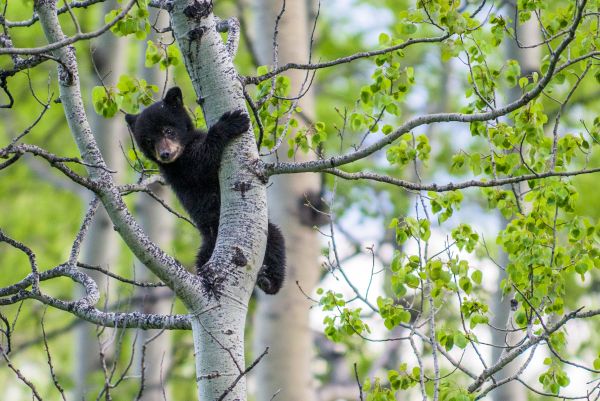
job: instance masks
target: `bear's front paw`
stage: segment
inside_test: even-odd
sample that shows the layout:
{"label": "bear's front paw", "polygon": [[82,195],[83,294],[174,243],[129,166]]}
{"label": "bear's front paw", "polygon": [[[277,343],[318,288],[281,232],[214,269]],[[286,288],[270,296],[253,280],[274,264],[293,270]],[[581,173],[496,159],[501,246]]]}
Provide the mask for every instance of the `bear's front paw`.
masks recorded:
{"label": "bear's front paw", "polygon": [[220,123],[222,124],[225,131],[231,136],[236,136],[241,134],[249,130],[250,125],[250,121],[248,116],[244,110],[239,109],[232,112],[227,112],[222,115],[220,119]]}

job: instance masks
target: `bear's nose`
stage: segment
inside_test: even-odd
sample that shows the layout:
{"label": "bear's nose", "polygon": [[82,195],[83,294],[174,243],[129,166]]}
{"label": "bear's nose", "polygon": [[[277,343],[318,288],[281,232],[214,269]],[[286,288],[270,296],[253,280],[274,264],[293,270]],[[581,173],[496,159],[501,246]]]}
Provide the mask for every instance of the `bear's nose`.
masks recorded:
{"label": "bear's nose", "polygon": [[169,151],[162,151],[160,154],[160,158],[163,160],[168,160],[171,154]]}

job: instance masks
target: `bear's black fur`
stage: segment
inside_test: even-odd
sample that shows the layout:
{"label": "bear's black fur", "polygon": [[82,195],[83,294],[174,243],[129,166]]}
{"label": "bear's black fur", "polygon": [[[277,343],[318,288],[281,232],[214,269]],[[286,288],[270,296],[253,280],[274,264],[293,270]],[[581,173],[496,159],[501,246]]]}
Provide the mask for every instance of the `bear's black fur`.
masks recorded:
{"label": "bear's black fur", "polygon": [[[194,128],[192,121],[184,107],[181,90],[175,86],[168,91],[163,100],[155,103],[136,115],[126,114],[126,120],[139,147],[145,156],[157,163],[163,176],[170,185],[198,228],[204,240],[197,256],[196,267],[199,273],[212,254],[217,238],[220,208],[220,195],[218,171],[224,147],[233,139],[249,129],[249,117],[240,110],[226,113],[206,132]],[[263,265],[258,275],[257,284],[266,294],[275,294],[282,287],[285,271],[285,251],[284,238],[279,228],[269,222],[267,244]]]}

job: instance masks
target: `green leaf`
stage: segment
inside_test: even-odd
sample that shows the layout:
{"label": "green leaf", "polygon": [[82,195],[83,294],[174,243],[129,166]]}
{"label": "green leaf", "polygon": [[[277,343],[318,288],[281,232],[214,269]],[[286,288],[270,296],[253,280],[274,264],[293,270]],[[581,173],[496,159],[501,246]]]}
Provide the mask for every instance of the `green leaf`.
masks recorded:
{"label": "green leaf", "polygon": [[526,77],[522,77],[518,80],[518,84],[520,88],[524,88],[529,82],[529,79]]}
{"label": "green leaf", "polygon": [[527,317],[524,311],[522,310],[520,310],[516,312],[514,316],[515,318],[515,322],[520,326],[525,326],[527,323]]}
{"label": "green leaf", "polygon": [[474,282],[479,285],[481,284],[482,280],[482,273],[480,270],[476,270],[472,273],[471,277]]}
{"label": "green leaf", "polygon": [[403,24],[399,24],[399,26],[398,30],[400,34],[407,35],[411,35],[417,32],[417,25],[412,23],[401,23]]}
{"label": "green leaf", "polygon": [[466,277],[461,277],[459,280],[459,286],[468,294],[471,292],[472,288],[472,283],[470,279]]}
{"label": "green leaf", "polygon": [[390,36],[385,33],[380,33],[379,38],[379,44],[383,46],[387,45],[390,41]]}
{"label": "green leaf", "polygon": [[464,349],[468,344],[468,340],[461,331],[456,331],[454,334],[454,342],[459,348]]}

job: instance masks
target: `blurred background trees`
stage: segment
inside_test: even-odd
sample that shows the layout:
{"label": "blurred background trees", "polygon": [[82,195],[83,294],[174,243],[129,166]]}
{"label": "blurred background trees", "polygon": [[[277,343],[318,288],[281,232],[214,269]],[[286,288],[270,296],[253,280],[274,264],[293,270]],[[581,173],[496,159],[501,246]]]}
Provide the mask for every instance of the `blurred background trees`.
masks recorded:
{"label": "blurred background trees", "polygon": [[[596,332],[599,225],[596,194],[599,134],[599,1],[422,1],[352,0],[336,1],[223,0],[213,3],[216,16],[240,18],[241,43],[234,63],[243,77],[260,152],[267,163],[306,163],[364,151],[390,139],[378,152],[366,153],[351,164],[314,167],[301,174],[273,174],[268,185],[270,218],[282,226],[288,243],[288,277],[285,288],[275,298],[258,294],[252,299],[247,323],[248,365],[269,346],[269,352],[248,375],[250,399],[312,400],[474,399],[515,400],[597,396],[600,365]],[[31,300],[15,303],[0,301],[3,358],[0,362],[0,394],[7,399],[29,399],[32,385],[42,399],[143,399],[194,399],[196,389],[192,340],[189,331],[139,330],[100,327]],[[161,97],[165,88],[175,84],[184,87],[187,104],[201,126],[204,122],[177,46],[170,35],[168,14],[141,3],[124,23],[92,40],[75,42],[84,99],[102,153],[118,184],[133,183],[153,165],[135,155],[120,110],[131,112]],[[88,192],[30,154],[9,166],[10,153],[0,158],[0,231],[33,249],[41,271],[65,262],[90,200]],[[79,155],[56,95],[56,64],[48,61],[10,74],[22,62],[2,53],[0,76],[6,84],[2,102],[13,107],[0,109],[0,146],[4,149],[22,132],[21,143],[34,144],[62,157]],[[186,314],[184,306],[133,257],[101,209],[93,222],[82,251],[80,268],[97,282],[101,290],[100,310]],[[124,198],[148,236],[186,266],[192,266],[200,239],[167,188],[155,182],[148,190]],[[46,45],[39,24],[31,19],[33,2],[13,2],[2,1],[4,34],[19,48]],[[91,1],[88,8],[76,3],[60,17],[66,35],[98,29],[121,3]],[[0,287],[7,287],[31,273],[26,254],[0,241]],[[65,280],[54,280],[43,289],[58,299],[81,297],[78,287]],[[289,63],[303,64],[298,68],[285,68],[272,79],[256,79]],[[406,127],[419,116],[446,115]],[[106,270],[130,282],[107,277]],[[487,112],[490,118],[470,118]],[[83,175],[82,165],[71,168]],[[322,63],[338,60],[327,69]],[[377,52],[369,58],[359,52]]]}

